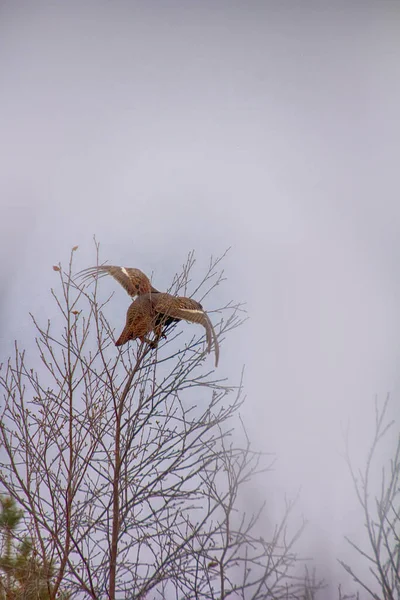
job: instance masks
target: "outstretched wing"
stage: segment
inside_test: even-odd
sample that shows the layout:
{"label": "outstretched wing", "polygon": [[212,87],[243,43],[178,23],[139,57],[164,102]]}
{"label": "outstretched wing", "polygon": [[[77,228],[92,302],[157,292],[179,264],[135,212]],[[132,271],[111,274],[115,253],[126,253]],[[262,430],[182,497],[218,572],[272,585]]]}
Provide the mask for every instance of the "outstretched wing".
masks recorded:
{"label": "outstretched wing", "polygon": [[152,298],[152,302],[155,312],[164,316],[176,319],[182,319],[191,322],[200,324],[206,329],[207,351],[211,353],[212,343],[214,343],[215,357],[215,366],[218,366],[219,354],[219,346],[216,334],[211,322],[207,314],[199,303],[190,298],[175,296],[165,293],[160,293]]}
{"label": "outstretched wing", "polygon": [[77,274],[86,281],[94,277],[102,277],[106,275],[110,275],[119,282],[131,297],[148,293],[159,293],[151,284],[149,279],[141,270],[134,268],[124,267],[109,265],[100,265],[102,266],[90,267]]}

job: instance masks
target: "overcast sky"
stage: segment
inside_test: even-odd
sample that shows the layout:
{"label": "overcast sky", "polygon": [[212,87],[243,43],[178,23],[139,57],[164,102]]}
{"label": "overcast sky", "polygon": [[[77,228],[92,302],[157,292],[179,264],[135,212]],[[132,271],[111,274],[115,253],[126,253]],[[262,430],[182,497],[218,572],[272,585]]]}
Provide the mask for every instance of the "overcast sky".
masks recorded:
{"label": "overcast sky", "polygon": [[154,273],[155,286],[165,289],[191,249],[196,249],[200,273],[210,257],[232,247],[226,261],[227,283],[213,299],[231,298],[248,302],[249,322],[222,347],[220,372],[237,382],[241,365],[245,364],[247,401],[243,413],[255,446],[278,454],[276,473],[260,483],[259,496],[267,496],[272,512],[278,513],[284,492],[292,495],[302,488],[299,510],[311,522],[303,544],[334,584],[337,580],[336,557],[349,556],[342,535],[361,535],[362,524],[342,456],[342,426],[352,425],[355,459],[363,462],[372,430],[374,396],[392,395],[391,413],[399,413],[400,313],[400,211],[399,178],[400,124],[400,6],[398,2],[265,1],[261,2],[212,1],[4,1],[0,2],[0,240],[1,257],[0,330],[1,363],[10,350],[15,336],[27,347],[33,342],[28,310],[40,316],[51,314],[49,287],[55,284],[52,263],[67,261],[71,246],[79,244],[78,267],[94,264],[93,233],[102,244],[102,259]]}

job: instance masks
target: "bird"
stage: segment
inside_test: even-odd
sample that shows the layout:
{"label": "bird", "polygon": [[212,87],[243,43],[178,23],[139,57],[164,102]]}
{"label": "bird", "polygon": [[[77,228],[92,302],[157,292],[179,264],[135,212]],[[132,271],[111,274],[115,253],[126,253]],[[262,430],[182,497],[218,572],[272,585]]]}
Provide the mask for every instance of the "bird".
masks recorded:
{"label": "bird", "polygon": [[[146,342],[155,349],[162,334],[163,327],[173,320],[184,320],[202,325],[206,329],[207,350],[210,354],[213,342],[215,353],[215,366],[218,367],[219,355],[219,346],[216,334],[210,319],[200,303],[190,298],[160,292],[156,293],[141,294],[128,308],[125,326],[115,345],[120,346],[131,340],[138,338],[142,342]],[[150,340],[147,336],[151,332],[155,333],[154,340]]]}
{"label": "bird", "polygon": [[147,293],[159,293],[157,289],[153,287],[149,279],[140,269],[110,265],[102,265],[98,266],[90,267],[79,272],[77,276],[86,281],[94,277],[102,277],[106,275],[110,275],[119,282],[122,286],[132,298]]}
{"label": "bird", "polygon": [[[149,279],[140,269],[110,265],[100,265],[82,270],[77,274],[86,281],[94,277],[102,277],[106,275],[110,275],[119,282],[131,297],[135,299],[128,309],[125,326],[115,345],[120,346],[131,340],[138,339],[149,344],[153,348],[157,347],[160,338],[165,336],[163,329],[172,323],[184,320],[203,325],[206,331],[207,349],[210,354],[214,342],[215,358],[215,367],[219,363],[219,345],[215,331],[207,314],[200,303],[190,298],[181,296],[174,296],[168,293],[161,292],[153,287]],[[147,337],[152,332],[156,333],[153,341]]]}
{"label": "bird", "polygon": [[[148,277],[138,268],[124,267],[112,265],[101,265],[99,266],[90,267],[79,272],[77,277],[81,277],[84,281],[90,280],[93,277],[103,277],[106,275],[110,275],[117,280],[132,298],[149,293],[160,293],[157,289],[153,287]],[[174,322],[178,322],[180,319],[169,317],[163,325],[167,326]]]}

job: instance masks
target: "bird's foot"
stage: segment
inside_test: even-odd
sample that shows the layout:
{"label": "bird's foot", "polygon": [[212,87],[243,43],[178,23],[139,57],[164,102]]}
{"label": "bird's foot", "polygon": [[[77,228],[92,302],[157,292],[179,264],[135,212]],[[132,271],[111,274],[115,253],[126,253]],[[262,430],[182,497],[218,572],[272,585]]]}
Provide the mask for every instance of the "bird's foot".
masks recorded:
{"label": "bird's foot", "polygon": [[145,337],[141,338],[143,342],[146,342],[150,347],[154,349],[157,348],[158,344],[158,339],[154,340],[151,340]]}

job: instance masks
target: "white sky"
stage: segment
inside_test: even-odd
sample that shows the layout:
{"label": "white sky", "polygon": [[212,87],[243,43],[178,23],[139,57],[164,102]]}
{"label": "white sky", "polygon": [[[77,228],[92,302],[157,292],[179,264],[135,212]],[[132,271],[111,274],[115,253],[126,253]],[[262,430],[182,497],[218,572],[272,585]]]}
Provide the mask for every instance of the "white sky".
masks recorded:
{"label": "white sky", "polygon": [[374,395],[392,394],[392,413],[397,414],[399,401],[400,211],[398,161],[400,146],[400,5],[396,2],[304,2],[167,1],[95,1],[39,2],[0,2],[0,248],[1,252],[0,337],[1,360],[9,351],[15,337],[29,346],[32,330],[27,311],[43,316],[50,314],[48,287],[55,284],[52,263],[67,260],[71,246],[79,243],[79,267],[94,264],[92,234],[101,241],[103,260],[153,272],[156,287],[167,287],[191,248],[195,249],[202,269],[210,256],[233,246],[225,264],[228,280],[220,296],[247,301],[250,320],[222,349],[221,371],[236,381],[242,364],[246,363],[246,389],[248,397],[244,413],[255,446],[278,453],[277,473],[260,483],[259,497],[267,496],[277,514],[283,493],[293,494],[302,486],[299,509],[311,522],[303,545],[336,584],[336,557],[348,556],[342,535],[363,531],[342,454],[341,424],[352,424],[355,457],[362,463],[372,429]]}

